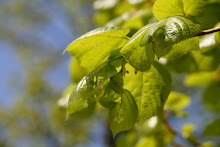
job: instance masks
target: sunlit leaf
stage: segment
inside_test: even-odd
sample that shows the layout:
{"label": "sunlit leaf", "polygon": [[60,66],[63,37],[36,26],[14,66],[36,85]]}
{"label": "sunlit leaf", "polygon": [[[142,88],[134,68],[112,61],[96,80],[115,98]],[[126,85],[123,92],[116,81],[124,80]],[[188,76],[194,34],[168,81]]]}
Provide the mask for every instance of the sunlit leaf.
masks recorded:
{"label": "sunlit leaf", "polygon": [[106,61],[111,54],[113,52],[118,50],[126,44],[128,40],[126,36],[129,32],[129,29],[120,28],[118,27],[101,27],[103,28],[98,28],[89,32],[72,42],[66,49],[69,53],[76,57],[76,58],[80,63],[83,66],[89,68],[94,68],[100,64]]}
{"label": "sunlit leaf", "polygon": [[151,67],[151,69],[146,72],[139,72],[135,75],[135,70],[130,65],[126,65],[126,69],[129,73],[125,75],[124,82],[124,88],[128,89],[132,94],[135,98],[137,102],[139,110],[139,121],[143,122],[153,116],[162,114],[163,107],[169,94],[171,90],[171,79],[170,75],[166,69],[162,65],[157,62],[154,62]]}
{"label": "sunlit leaf", "polygon": [[109,111],[109,115],[110,127],[112,131],[114,136],[115,136],[115,134],[121,131],[124,131],[129,129],[135,124],[138,114],[138,110],[137,105],[134,99],[134,98],[128,90],[124,90],[124,91],[121,95],[121,101],[117,103],[112,107],[111,107]]}
{"label": "sunlit leaf", "polygon": [[135,34],[133,36],[129,42],[122,48],[120,52],[129,63],[130,64],[135,68],[138,70],[142,71],[146,71],[146,70],[150,69],[151,65],[154,60],[155,55],[154,54],[152,46],[152,44],[144,45],[142,47],[141,42],[141,41],[146,31],[148,31],[150,27],[151,27],[155,24],[149,24],[151,25],[147,25],[141,29]]}
{"label": "sunlit leaf", "polygon": [[203,0],[157,0],[154,5],[153,8],[153,12],[156,18],[159,20],[169,17],[174,16],[193,16],[195,17],[203,15],[205,10],[205,6]]}
{"label": "sunlit leaf", "polygon": [[173,111],[177,110],[182,109],[189,105],[190,103],[190,98],[184,94],[175,92],[172,91],[169,96],[165,105],[165,110],[175,110]]}
{"label": "sunlit leaf", "polygon": [[153,137],[143,137],[142,139],[141,137],[135,146],[136,147],[148,147],[146,146],[153,147],[158,147],[158,143],[156,139]]}
{"label": "sunlit leaf", "polygon": [[92,84],[88,79],[87,81],[87,77],[84,77],[73,90],[73,91],[70,96],[67,109],[67,117],[72,114],[76,114],[76,116],[78,112],[83,113],[83,114],[86,113],[86,114],[89,113],[89,114],[93,112],[96,99],[95,98],[95,91]]}
{"label": "sunlit leaf", "polygon": [[186,138],[190,138],[194,139],[195,138],[193,134],[193,132],[195,129],[195,125],[190,123],[187,123],[183,125],[182,128],[182,135]]}
{"label": "sunlit leaf", "polygon": [[173,45],[172,48],[172,50],[164,57],[169,58],[179,58],[184,55],[191,51],[197,50],[201,49],[199,47],[199,39],[198,37],[195,37],[185,40]]}
{"label": "sunlit leaf", "polygon": [[89,70],[79,65],[81,64],[76,60],[77,59],[72,57],[70,61],[69,68],[70,75],[73,81],[73,82],[77,83],[85,76],[89,73]]}
{"label": "sunlit leaf", "polygon": [[203,132],[204,135],[207,136],[220,136],[220,129],[219,125],[220,123],[220,119],[217,119],[213,121],[207,125]]}
{"label": "sunlit leaf", "polygon": [[193,73],[189,75],[187,75],[187,77],[185,79],[184,83],[186,84],[184,85],[191,86],[198,86],[196,87],[206,86],[212,83],[210,82],[213,82],[213,72],[195,72],[197,73]]}
{"label": "sunlit leaf", "polygon": [[185,17],[179,16],[173,16],[175,17],[170,17],[162,20],[154,24],[145,34],[141,42],[141,45],[151,44],[152,42],[154,52],[158,57],[159,58],[169,53],[172,48],[172,45],[192,37],[196,36],[200,31],[200,25],[195,23],[189,19]]}

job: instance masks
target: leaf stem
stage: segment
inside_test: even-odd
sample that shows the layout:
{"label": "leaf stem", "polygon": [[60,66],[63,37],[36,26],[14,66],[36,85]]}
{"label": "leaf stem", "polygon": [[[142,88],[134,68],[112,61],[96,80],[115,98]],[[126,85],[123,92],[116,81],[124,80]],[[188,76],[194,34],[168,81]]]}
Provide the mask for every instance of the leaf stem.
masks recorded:
{"label": "leaf stem", "polygon": [[220,31],[220,26],[215,26],[217,27],[207,30],[205,30],[196,35],[196,36],[200,36],[212,33]]}

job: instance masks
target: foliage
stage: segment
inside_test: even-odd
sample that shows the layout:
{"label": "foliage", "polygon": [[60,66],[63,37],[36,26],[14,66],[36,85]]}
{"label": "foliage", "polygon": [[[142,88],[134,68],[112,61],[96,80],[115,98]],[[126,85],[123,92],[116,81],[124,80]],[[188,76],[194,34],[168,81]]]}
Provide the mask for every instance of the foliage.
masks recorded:
{"label": "foliage", "polygon": [[[170,112],[178,116],[186,116],[183,109],[190,104],[190,98],[183,94],[175,92],[171,92],[171,72],[181,73],[185,73],[189,74],[184,83],[189,86],[208,86],[204,93],[204,104],[211,109],[218,111],[220,105],[215,101],[219,96],[219,57],[220,47],[218,46],[219,40],[219,31],[213,35],[208,35],[200,38],[201,27],[208,24],[203,24],[201,20],[205,12],[205,8],[209,3],[202,0],[158,0],[154,2],[141,1],[136,3],[121,1],[102,1],[98,0],[93,4],[97,10],[96,21],[103,26],[106,23],[105,27],[100,27],[89,32],[72,42],[66,49],[71,54],[79,61],[80,65],[92,71],[82,79],[74,89],[69,100],[67,110],[67,116],[77,113],[83,115],[84,109],[88,109],[97,103],[109,110],[109,124],[114,136],[119,132],[129,131],[123,135],[123,140],[133,146],[144,146],[149,143],[152,146],[164,146],[174,142],[172,137],[167,140],[161,136],[166,132],[171,136],[179,135],[171,129],[166,120],[166,111]],[[194,145],[200,145],[193,133],[194,127],[191,125],[184,125],[182,132],[182,137]],[[147,128],[146,134],[140,141],[134,138],[138,136],[135,132],[141,132]],[[153,118],[157,118],[151,127],[150,121],[147,125],[144,125]],[[134,137],[132,142],[125,137]],[[119,139],[118,144],[124,144]],[[153,7],[153,14],[149,11]],[[134,6],[134,10],[129,8]],[[157,144],[158,140],[161,143]],[[158,21],[153,17],[155,16]]]}

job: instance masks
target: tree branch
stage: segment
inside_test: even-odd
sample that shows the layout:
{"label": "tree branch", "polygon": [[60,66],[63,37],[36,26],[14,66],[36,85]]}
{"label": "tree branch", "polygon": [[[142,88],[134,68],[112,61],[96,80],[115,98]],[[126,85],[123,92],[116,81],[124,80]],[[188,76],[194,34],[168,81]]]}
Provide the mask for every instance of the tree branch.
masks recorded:
{"label": "tree branch", "polygon": [[207,30],[205,30],[196,35],[196,36],[200,36],[212,33],[220,31],[220,26],[217,26],[217,27]]}
{"label": "tree branch", "polygon": [[173,135],[181,138],[192,144],[193,146],[200,147],[204,147],[200,144],[202,143],[200,143],[196,140],[188,138],[186,138],[180,133],[173,129],[171,125],[166,121],[168,120],[164,120],[164,124],[166,127]]}

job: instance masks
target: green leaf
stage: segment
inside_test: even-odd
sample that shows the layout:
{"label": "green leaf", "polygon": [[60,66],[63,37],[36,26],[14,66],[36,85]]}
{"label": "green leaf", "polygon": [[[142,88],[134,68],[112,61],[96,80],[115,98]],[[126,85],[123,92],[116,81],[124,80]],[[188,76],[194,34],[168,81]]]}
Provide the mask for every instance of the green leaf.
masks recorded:
{"label": "green leaf", "polygon": [[190,123],[187,123],[183,125],[182,130],[182,135],[186,138],[194,138],[193,132],[195,129],[195,125]]}
{"label": "green leaf", "polygon": [[90,70],[87,69],[79,65],[81,64],[75,59],[77,58],[72,57],[70,61],[69,68],[70,75],[72,80],[74,81],[72,82],[78,83],[82,78],[88,74]]}
{"label": "green leaf", "polygon": [[[213,71],[217,69],[219,65],[220,61],[220,57],[219,59],[220,53],[220,48],[214,47],[213,49],[208,55],[206,54],[201,53],[200,51],[196,52],[193,53],[194,59],[195,59],[198,66],[198,69],[201,71]],[[202,49],[203,51],[203,48]]]}
{"label": "green leaf", "polygon": [[220,119],[217,119],[213,121],[207,125],[203,132],[204,135],[207,136],[220,136],[220,129],[219,125],[220,123]]}
{"label": "green leaf", "polygon": [[214,76],[213,72],[207,72],[203,71],[205,72],[199,72],[193,73],[189,75],[187,75],[187,78],[186,76],[184,83],[186,84],[184,85],[191,86],[195,86],[199,87],[206,86],[212,83],[213,82],[213,78]]}
{"label": "green leaf", "polygon": [[102,106],[106,108],[110,108],[115,105],[120,97],[120,94],[115,93],[112,89],[111,85],[109,84],[107,84],[105,88],[105,92],[104,95],[99,98],[99,102]]}
{"label": "green leaf", "polygon": [[112,53],[117,50],[121,48],[127,43],[128,39],[126,36],[129,32],[129,29],[127,29],[116,27],[101,27],[103,28],[98,28],[85,34],[74,41],[66,48],[67,51],[74,56],[75,56],[82,66],[93,69],[94,68],[100,64],[106,61],[111,54]]}
{"label": "green leaf", "polygon": [[158,140],[157,140],[153,137],[144,137],[140,139],[139,140],[135,146],[136,147],[158,147]]}
{"label": "green leaf", "polygon": [[205,11],[205,6],[203,0],[157,0],[154,5],[153,8],[153,12],[155,16],[158,20],[161,20],[168,17],[175,16],[193,16],[195,17],[203,15]]}
{"label": "green leaf", "polygon": [[120,52],[123,56],[128,62],[130,64],[136,69],[140,71],[146,71],[150,69],[151,65],[154,60],[155,56],[153,51],[152,46],[151,44],[141,46],[143,45],[140,44],[143,37],[146,31],[149,31],[147,30],[155,24],[150,24],[148,25],[147,25],[141,29],[135,34],[133,36],[129,42],[122,48]]}
{"label": "green leaf", "polygon": [[132,94],[135,98],[137,102],[139,110],[139,115],[138,117],[140,122],[142,122],[148,119],[153,116],[157,115],[161,115],[163,110],[163,107],[169,94],[171,90],[171,77],[167,70],[166,70],[164,66],[155,61],[147,72],[139,72],[135,75],[134,69],[130,65],[126,65],[126,69],[129,73],[125,75],[124,82],[124,88],[128,89]]}
{"label": "green leaf", "polygon": [[110,64],[107,64],[107,65],[100,69],[99,72],[99,77],[104,78],[102,79],[106,79],[112,77],[112,76],[117,74],[117,69],[116,71],[115,67]]}
{"label": "green leaf", "polygon": [[134,98],[128,90],[124,90],[124,91],[121,95],[121,102],[119,102],[116,104],[111,108],[110,109],[109,113],[110,127],[112,131],[114,136],[115,136],[115,134],[121,131],[124,131],[130,129],[135,124],[138,114],[138,110],[137,105],[134,99]]}
{"label": "green leaf", "polygon": [[86,113],[94,112],[92,110],[94,109],[95,101],[95,90],[93,88],[93,84],[90,80],[89,82],[90,79],[87,80],[87,77],[84,77],[78,84],[74,89],[70,96],[67,109],[67,117],[72,114],[75,114],[79,112]]}
{"label": "green leaf", "polygon": [[169,58],[179,58],[184,55],[191,51],[196,50],[200,50],[199,45],[199,38],[197,37],[192,37],[194,38],[190,38],[186,40],[184,40],[178,43],[173,45],[172,48],[172,50],[164,57]]}
{"label": "green leaf", "polygon": [[[216,32],[215,35],[215,39],[216,43],[220,46],[220,33],[218,32]],[[220,27],[220,24],[219,25]]]}
{"label": "green leaf", "polygon": [[204,16],[198,18],[199,23],[200,22],[202,29],[206,30],[209,29],[213,28],[213,26],[215,26],[220,20],[220,15],[216,15],[216,14],[220,14],[220,8],[219,10],[220,4],[219,2],[216,2],[206,1],[210,4],[206,4],[205,8],[205,12]]}
{"label": "green leaf", "polygon": [[109,83],[114,91],[119,94],[123,92],[123,86],[124,84],[123,79],[123,75],[121,71],[119,74],[118,72],[118,74],[113,76],[110,78],[110,82]]}
{"label": "green leaf", "polygon": [[196,62],[193,56],[189,53],[187,54],[186,54],[182,56],[175,58],[169,58],[166,63],[167,64],[165,64],[168,69],[173,72],[180,73],[191,73],[197,71],[198,67]]}
{"label": "green leaf", "polygon": [[70,85],[63,91],[62,96],[58,101],[57,103],[59,107],[63,108],[67,108],[70,95],[76,85],[77,84],[72,84]]}
{"label": "green leaf", "polygon": [[203,101],[206,107],[216,112],[220,112],[220,106],[219,108],[220,104],[220,83],[213,83],[212,85],[208,86],[205,90],[203,94]]}
{"label": "green leaf", "polygon": [[173,110],[171,111],[179,110],[184,108],[190,104],[190,98],[184,94],[175,92],[172,91],[169,96],[167,101],[165,105],[165,109],[168,110]]}
{"label": "green leaf", "polygon": [[152,42],[154,52],[157,56],[159,58],[169,53],[172,48],[173,45],[186,39],[191,38],[197,35],[200,31],[200,25],[195,23],[189,19],[185,17],[180,16],[176,16],[174,17],[170,17],[162,20],[156,23],[150,28],[148,30],[145,34],[141,42],[142,47],[144,45],[151,44]]}

